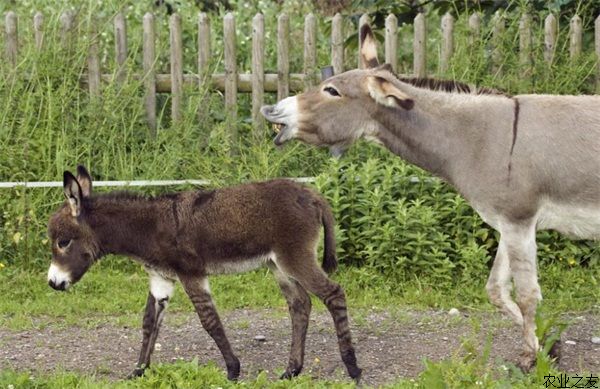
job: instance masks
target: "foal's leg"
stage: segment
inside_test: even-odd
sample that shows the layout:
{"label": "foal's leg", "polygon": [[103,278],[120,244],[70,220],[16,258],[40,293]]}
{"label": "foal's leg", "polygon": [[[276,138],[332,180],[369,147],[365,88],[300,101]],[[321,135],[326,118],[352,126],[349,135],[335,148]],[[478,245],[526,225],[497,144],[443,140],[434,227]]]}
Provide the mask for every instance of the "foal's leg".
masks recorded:
{"label": "foal's leg", "polygon": [[501,240],[506,246],[510,263],[510,268],[515,286],[517,303],[523,316],[523,335],[525,342],[525,347],[519,365],[523,370],[527,371],[535,364],[537,352],[539,348],[539,342],[535,332],[536,328],[535,317],[538,302],[542,299],[541,292],[537,277],[537,252],[535,236],[535,222],[531,221],[527,223],[507,225],[501,232]]}
{"label": "foal's leg", "polygon": [[291,319],[292,327],[292,337],[288,367],[282,375],[282,379],[290,378],[298,375],[302,371],[304,358],[306,334],[308,327],[311,308],[311,300],[305,289],[294,279],[290,279],[287,275],[277,268],[273,262],[269,262],[269,267],[273,273],[287,302]]}
{"label": "foal's leg", "polygon": [[512,287],[511,283],[512,279],[509,258],[505,240],[501,238],[490,275],[487,282],[486,289],[492,303],[498,307],[512,318],[514,322],[520,326],[523,325],[523,317],[519,307],[513,300],[511,296],[511,291]]}
{"label": "foal's leg", "polygon": [[313,293],[323,301],[332,316],[336,330],[341,357],[346,367],[350,377],[358,381],[362,371],[357,365],[354,348],[352,343],[347,312],[345,295],[340,285],[330,280],[321,268],[317,265],[314,252],[307,252],[300,256],[296,256],[289,258],[278,258],[277,263],[281,269],[295,279],[307,290]]}
{"label": "foal's leg", "polygon": [[150,291],[148,295],[143,322],[143,337],[142,346],[136,367],[129,377],[131,378],[141,376],[150,363],[151,355],[153,351],[166,308],[171,297],[174,291],[174,283],[169,279],[165,278],[158,273],[152,270],[148,270],[150,277]]}
{"label": "foal's leg", "polygon": [[235,380],[239,377],[240,371],[240,362],[233,352],[213,303],[210,293],[210,291],[207,277],[187,278],[179,277],[186,292],[190,298],[195,308],[203,327],[214,340],[222,354],[226,364],[229,380]]}

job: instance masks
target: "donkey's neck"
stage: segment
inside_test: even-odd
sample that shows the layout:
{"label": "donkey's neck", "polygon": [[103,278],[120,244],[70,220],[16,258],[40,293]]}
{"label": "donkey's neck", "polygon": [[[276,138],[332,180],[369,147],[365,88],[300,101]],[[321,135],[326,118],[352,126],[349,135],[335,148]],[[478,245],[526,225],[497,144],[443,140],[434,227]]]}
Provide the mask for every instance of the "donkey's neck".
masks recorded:
{"label": "donkey's neck", "polygon": [[[482,150],[490,146],[490,140],[497,147],[503,147],[504,143],[510,144],[511,112],[512,103],[510,99],[502,96],[483,96],[447,93],[421,89],[402,84],[407,93],[415,102],[413,109],[400,111],[381,106],[375,116],[380,124],[377,137],[388,149],[409,162],[442,178],[455,186],[459,185],[461,171],[465,164],[477,163]],[[492,134],[498,127],[506,127],[506,133]],[[503,125],[502,120],[508,120]]]}
{"label": "donkey's neck", "polygon": [[88,211],[87,220],[90,226],[96,234],[100,243],[101,254],[113,254],[124,255],[145,261],[152,260],[153,255],[156,251],[156,245],[167,237],[159,235],[161,225],[169,222],[170,218],[160,202],[132,196],[131,197],[113,198],[109,195],[105,196],[101,195],[90,199],[86,207]]}

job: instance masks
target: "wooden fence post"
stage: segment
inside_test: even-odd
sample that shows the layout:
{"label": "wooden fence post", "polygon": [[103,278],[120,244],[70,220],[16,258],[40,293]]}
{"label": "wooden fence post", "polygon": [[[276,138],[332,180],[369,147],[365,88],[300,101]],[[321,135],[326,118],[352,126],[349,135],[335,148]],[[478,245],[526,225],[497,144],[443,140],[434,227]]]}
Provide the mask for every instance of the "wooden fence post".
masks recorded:
{"label": "wooden fence post", "polygon": [[469,42],[469,46],[473,47],[480,42],[481,26],[481,17],[479,13],[475,12],[469,17],[468,22],[470,33],[468,41]]}
{"label": "wooden fence post", "polygon": [[582,20],[578,15],[574,15],[570,21],[570,33],[569,31],[570,39],[570,45],[569,49],[570,55],[571,60],[575,59],[581,54],[582,48]]}
{"label": "wooden fence post", "polygon": [[277,41],[277,100],[279,101],[289,96],[289,73],[290,69],[289,60],[289,17],[285,14],[281,14],[278,18]]}
{"label": "wooden fence post", "polygon": [[305,85],[307,87],[314,85],[316,81],[316,57],[317,53],[316,40],[316,19],[313,13],[309,13],[305,18],[304,41],[304,63]]}
{"label": "wooden fence post", "polygon": [[143,18],[143,61],[144,83],[145,94],[144,101],[148,126],[152,136],[157,136],[156,106],[156,80],[154,67],[156,59],[155,50],[155,27],[154,16],[150,13],[146,13]]}
{"label": "wooden fence post", "polygon": [[183,80],[183,57],[182,42],[181,19],[180,15],[175,13],[171,15],[169,19],[170,35],[170,61],[171,77],[172,119],[174,124],[179,124],[182,118]]}
{"label": "wooden fence post", "polygon": [[38,11],[35,14],[33,19],[34,35],[36,49],[41,52],[43,45],[44,35],[43,30],[43,26],[44,18],[42,13]]}
{"label": "wooden fence post", "polygon": [[252,44],[252,120],[255,131],[255,135],[258,135],[257,130],[263,127],[264,123],[263,117],[260,113],[260,108],[262,107],[264,100],[264,16],[259,13],[254,16],[252,23],[253,27]]}
{"label": "wooden fence post", "polygon": [[101,73],[99,57],[98,40],[98,35],[96,19],[93,16],[90,20],[89,29],[89,40],[90,42],[88,56],[88,89],[91,99],[96,99],[100,97],[101,93]]}
{"label": "wooden fence post", "polygon": [[61,14],[60,19],[61,29],[60,27],[61,35],[61,40],[63,48],[69,51],[72,49],[72,45],[74,25],[75,24],[73,12],[66,11]]}
{"label": "wooden fence post", "polygon": [[126,73],[126,64],[128,48],[127,45],[127,29],[125,17],[122,13],[118,13],[115,17],[114,22],[115,47],[115,51],[117,63],[117,69],[116,78],[117,82],[121,84],[125,81]]}
{"label": "wooden fence post", "polygon": [[358,67],[359,69],[363,68],[362,63],[361,56],[361,52],[362,46],[360,38],[360,32],[362,28],[363,25],[366,25],[370,23],[369,16],[365,13],[364,15],[363,13],[359,19],[358,30]]}
{"label": "wooden fence post", "polygon": [[596,90],[600,95],[600,16],[598,16],[595,20],[595,50],[597,65],[597,75]]}
{"label": "wooden fence post", "polygon": [[391,64],[391,66],[395,73],[397,70],[397,40],[398,22],[397,17],[393,14],[389,14],[385,21],[385,63]]}
{"label": "wooden fence post", "polygon": [[331,37],[331,65],[333,66],[334,74],[341,74],[344,70],[344,47],[343,24],[343,19],[340,13],[336,13],[332,20]]}
{"label": "wooden fence post", "polygon": [[554,58],[558,33],[558,23],[556,18],[553,14],[549,14],[546,18],[544,24],[544,58],[548,65],[552,64]]}
{"label": "wooden fence post", "polygon": [[[202,88],[202,78],[208,76],[209,64],[210,63],[211,47],[210,23],[206,13],[203,12],[198,15],[198,71],[200,78],[200,85]],[[210,77],[208,77],[208,81],[210,84]]]}
{"label": "wooden fence post", "polygon": [[505,27],[505,22],[503,16],[499,9],[495,14],[492,21],[493,25],[492,36],[492,70],[495,76],[500,76],[503,71],[503,63],[502,42],[502,38],[504,33]]}
{"label": "wooden fence post", "polygon": [[521,18],[519,22],[519,49],[520,65],[523,71],[523,75],[530,78],[531,74],[532,57],[531,53],[532,39],[531,22],[531,18],[528,13],[524,13]]}
{"label": "wooden fence post", "polygon": [[448,70],[450,62],[454,49],[453,33],[454,25],[454,18],[450,13],[446,13],[442,18],[441,22],[442,38],[441,54],[440,63],[440,73],[444,73]]}
{"label": "wooden fence post", "polygon": [[413,62],[413,72],[415,77],[426,77],[426,31],[425,18],[423,13],[419,13],[414,20]]}
{"label": "wooden fence post", "polygon": [[[224,87],[225,91],[225,107],[231,119],[236,120],[237,116],[237,75],[236,52],[236,42],[235,19],[233,13],[230,12],[225,15],[223,22],[224,27],[224,54],[225,76],[225,83]],[[237,130],[234,125],[232,126],[234,139],[237,136]]]}
{"label": "wooden fence post", "polygon": [[9,11],[5,17],[6,43],[6,54],[8,62],[13,69],[15,69],[17,65],[18,57],[18,20],[17,16],[13,11]]}

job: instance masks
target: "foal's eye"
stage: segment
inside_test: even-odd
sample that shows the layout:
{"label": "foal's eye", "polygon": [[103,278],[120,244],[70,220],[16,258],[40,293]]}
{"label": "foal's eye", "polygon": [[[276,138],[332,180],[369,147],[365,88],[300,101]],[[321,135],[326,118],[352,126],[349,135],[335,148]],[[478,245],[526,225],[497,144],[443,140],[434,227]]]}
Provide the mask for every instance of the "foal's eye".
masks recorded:
{"label": "foal's eye", "polygon": [[71,239],[66,239],[62,240],[59,240],[58,243],[58,247],[62,249],[63,249],[67,248],[70,244],[71,243]]}
{"label": "foal's eye", "polygon": [[339,97],[341,96],[338,91],[334,88],[330,86],[328,86],[323,89],[323,90],[328,93],[332,96]]}

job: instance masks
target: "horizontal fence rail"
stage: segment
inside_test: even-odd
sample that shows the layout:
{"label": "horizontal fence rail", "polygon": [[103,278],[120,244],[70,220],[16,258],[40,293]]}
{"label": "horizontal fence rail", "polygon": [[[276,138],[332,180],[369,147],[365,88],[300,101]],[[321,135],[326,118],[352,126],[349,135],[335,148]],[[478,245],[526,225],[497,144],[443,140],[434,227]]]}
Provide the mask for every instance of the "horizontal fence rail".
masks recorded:
{"label": "horizontal fence rail", "polygon": [[[227,112],[234,117],[237,113],[237,93],[252,93],[251,115],[254,128],[262,126],[264,122],[259,112],[264,100],[264,93],[277,93],[277,98],[282,99],[317,83],[317,16],[308,13],[304,20],[303,43],[290,45],[290,18],[285,14],[280,14],[276,21],[277,73],[265,73],[265,19],[259,12],[252,20],[251,49],[251,73],[241,73],[237,66],[236,20],[234,14],[230,12],[223,17],[223,73],[208,74],[210,58],[214,55],[211,44],[210,18],[206,13],[199,13],[197,21],[197,73],[184,73],[181,15],[174,14],[169,17],[169,52],[170,74],[157,74],[156,30],[154,14],[148,13],[143,16],[142,65],[140,72],[131,74],[128,78],[143,82],[146,121],[151,131],[155,133],[157,126],[157,93],[171,93],[171,117],[174,123],[181,121],[184,86],[208,87],[224,92],[224,102]],[[92,20],[87,31],[79,31],[89,36],[87,71],[79,80],[93,98],[102,96],[102,84],[110,81],[125,82],[128,65],[128,51],[127,20],[121,12],[113,18],[115,73],[107,74],[102,72],[97,21]],[[428,28],[425,14],[420,13],[414,18],[412,42],[412,76],[427,76],[427,60]],[[337,14],[331,19],[330,60],[335,75],[345,71],[344,44],[350,31],[344,31],[344,16]],[[532,16],[524,13],[518,22],[519,36],[518,45],[520,66],[524,77],[531,76],[533,39]],[[454,52],[455,19],[450,13],[441,18],[440,30],[439,73],[448,71]],[[5,14],[5,60],[11,68],[17,69],[19,61],[19,21],[16,13],[11,11]],[[383,51],[385,60],[397,71],[399,54],[398,18],[391,13],[385,20]],[[491,70],[494,74],[502,74],[503,56],[499,48],[506,21],[499,11],[491,20],[490,52]],[[551,66],[556,56],[559,25],[556,16],[550,14],[544,19],[543,40],[544,60]],[[568,47],[570,59],[574,59],[582,54],[583,31],[581,18],[576,14],[570,21],[568,28]],[[60,15],[60,40],[65,48],[71,47],[78,36],[74,12],[66,12]],[[44,36],[44,15],[37,12],[32,19],[35,49],[42,50],[48,37]],[[482,16],[475,12],[468,18],[469,42],[473,44],[481,39]],[[595,55],[598,60],[596,75],[597,90],[600,91],[600,15],[594,22]],[[290,73],[290,50],[303,50],[303,73]],[[358,25],[369,24],[369,15],[360,16]]]}

